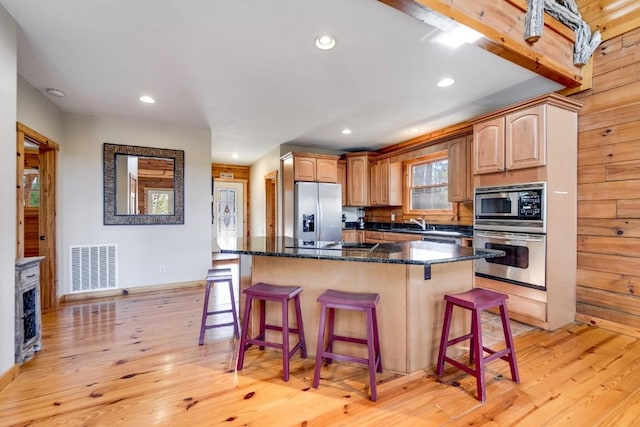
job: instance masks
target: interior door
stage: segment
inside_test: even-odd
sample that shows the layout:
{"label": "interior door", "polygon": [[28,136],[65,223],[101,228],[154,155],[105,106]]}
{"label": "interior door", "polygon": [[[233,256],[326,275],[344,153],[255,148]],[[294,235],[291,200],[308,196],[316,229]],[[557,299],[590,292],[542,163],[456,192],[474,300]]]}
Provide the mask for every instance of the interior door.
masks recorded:
{"label": "interior door", "polygon": [[244,231],[245,227],[244,200],[244,187],[243,183],[226,181],[214,180],[212,200],[213,200],[212,213],[212,245],[214,252],[219,250],[219,246],[230,247],[235,247],[236,239],[245,235]]}

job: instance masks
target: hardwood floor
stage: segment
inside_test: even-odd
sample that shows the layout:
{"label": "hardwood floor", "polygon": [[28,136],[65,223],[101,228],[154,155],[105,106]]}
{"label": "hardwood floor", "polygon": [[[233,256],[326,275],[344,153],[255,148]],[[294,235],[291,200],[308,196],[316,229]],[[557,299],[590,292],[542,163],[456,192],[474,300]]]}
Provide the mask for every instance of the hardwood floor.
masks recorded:
{"label": "hardwood floor", "polygon": [[[214,425],[295,426],[362,425],[389,426],[530,425],[617,426],[640,425],[640,344],[638,339],[579,323],[550,333],[536,329],[515,338],[521,384],[511,382],[507,362],[495,361],[487,366],[487,403],[483,405],[475,399],[475,380],[447,365],[443,382],[437,382],[430,371],[406,377],[387,372],[378,375],[378,403],[368,400],[368,377],[364,367],[336,363],[324,368],[319,389],[312,389],[313,359],[293,358],[290,382],[281,381],[281,355],[276,351],[250,349],[242,372],[235,372],[236,345],[230,328],[208,330],[205,346],[198,346],[203,289],[126,296],[83,303],[68,303],[43,315],[43,349],[22,367],[22,373],[0,393],[0,426],[152,426],[210,426]],[[306,334],[315,333],[314,325],[308,325]]]}

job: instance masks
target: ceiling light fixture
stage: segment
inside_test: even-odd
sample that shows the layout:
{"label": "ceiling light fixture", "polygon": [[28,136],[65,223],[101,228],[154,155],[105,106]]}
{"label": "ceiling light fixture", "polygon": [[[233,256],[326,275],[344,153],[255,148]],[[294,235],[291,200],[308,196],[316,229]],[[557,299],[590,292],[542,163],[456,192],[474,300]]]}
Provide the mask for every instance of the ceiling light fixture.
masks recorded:
{"label": "ceiling light fixture", "polygon": [[347,135],[351,134],[353,132],[350,129],[346,128],[341,131],[342,134]]}
{"label": "ceiling light fixture", "polygon": [[65,96],[65,93],[61,90],[53,88],[47,88],[46,91],[49,95],[60,98]]}
{"label": "ceiling light fixture", "polygon": [[458,26],[449,31],[440,33],[441,34],[434,38],[434,42],[450,47],[455,49],[465,43],[473,44],[476,41],[483,35],[465,26]]}
{"label": "ceiling light fixture", "polygon": [[149,104],[152,104],[156,102],[155,99],[150,96],[144,95],[145,96],[141,96],[138,98],[141,102]]}
{"label": "ceiling light fixture", "polygon": [[412,128],[410,130],[411,133],[416,133],[420,131],[420,128],[416,127]]}
{"label": "ceiling light fixture", "polygon": [[455,83],[455,80],[454,79],[449,77],[446,77],[442,79],[437,83],[437,86],[443,88],[451,86]]}
{"label": "ceiling light fixture", "polygon": [[336,42],[335,39],[330,35],[326,34],[320,36],[316,38],[315,43],[316,47],[322,50],[327,50],[331,49],[336,46]]}
{"label": "ceiling light fixture", "polygon": [[231,157],[234,159],[238,159],[239,157],[239,155],[238,154],[234,152],[235,153],[232,153]]}

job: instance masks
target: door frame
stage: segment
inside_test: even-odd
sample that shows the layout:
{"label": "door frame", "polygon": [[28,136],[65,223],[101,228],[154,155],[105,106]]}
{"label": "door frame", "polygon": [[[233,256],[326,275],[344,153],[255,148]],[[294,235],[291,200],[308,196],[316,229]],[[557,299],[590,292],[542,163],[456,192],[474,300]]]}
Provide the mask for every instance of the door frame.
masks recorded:
{"label": "door frame", "polygon": [[277,233],[277,189],[278,185],[277,180],[278,171],[276,170],[269,173],[264,177],[265,185],[265,235],[268,237],[275,237]]}
{"label": "door frame", "polygon": [[57,160],[59,149],[59,144],[21,123],[17,121],[17,139],[16,143],[17,157],[17,189],[16,194],[17,216],[16,220],[17,224],[16,258],[24,258],[24,206],[22,202],[22,177],[24,170],[24,143],[26,139],[39,147],[40,202],[39,217],[39,254],[44,257],[40,264],[40,280],[41,310],[58,307],[57,287],[58,283],[56,265],[57,259],[56,204],[57,170]]}

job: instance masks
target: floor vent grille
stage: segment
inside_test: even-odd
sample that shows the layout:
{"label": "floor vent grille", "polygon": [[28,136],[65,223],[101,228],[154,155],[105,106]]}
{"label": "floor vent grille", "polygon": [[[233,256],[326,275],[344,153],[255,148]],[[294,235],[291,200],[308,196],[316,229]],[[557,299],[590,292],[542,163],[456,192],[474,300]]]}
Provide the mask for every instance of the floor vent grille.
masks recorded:
{"label": "floor vent grille", "polygon": [[83,245],[70,247],[71,270],[71,292],[84,292],[117,288],[117,244],[110,244],[108,245]]}

